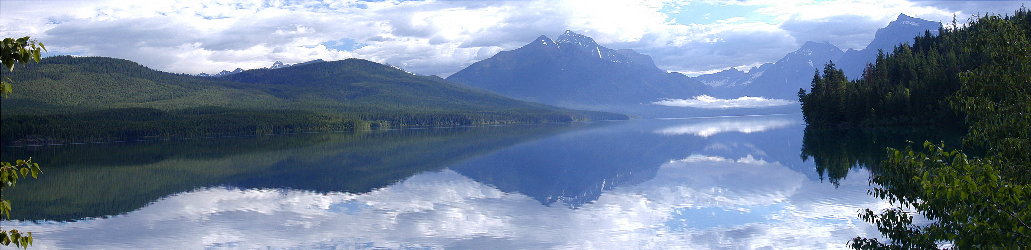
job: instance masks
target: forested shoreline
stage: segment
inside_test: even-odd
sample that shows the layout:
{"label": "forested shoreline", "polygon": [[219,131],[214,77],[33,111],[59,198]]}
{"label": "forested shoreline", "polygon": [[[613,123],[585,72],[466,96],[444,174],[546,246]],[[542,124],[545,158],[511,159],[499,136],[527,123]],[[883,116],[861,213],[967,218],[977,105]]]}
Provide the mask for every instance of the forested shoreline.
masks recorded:
{"label": "forested shoreline", "polygon": [[356,59],[308,64],[273,70],[265,69],[250,70],[223,78],[201,77],[155,71],[133,62],[115,58],[57,56],[43,59],[38,63],[25,65],[6,75],[16,82],[15,94],[3,100],[0,143],[20,145],[121,140],[161,137],[252,135],[328,131],[352,131],[406,127],[463,126],[509,124],[563,123],[593,120],[628,119],[625,115],[600,112],[572,110],[521,101],[427,77],[418,76],[384,65]]}
{"label": "forested shoreline", "polygon": [[466,113],[428,113],[362,114],[358,113],[328,114],[302,110],[240,110],[211,107],[171,111],[147,108],[134,108],[112,109],[70,114],[62,114],[35,116],[31,115],[12,115],[3,119],[3,127],[0,136],[7,145],[33,145],[62,144],[72,142],[104,142],[122,140],[208,136],[228,136],[263,135],[314,132],[349,132],[410,127],[470,126],[516,124],[564,123],[586,121],[590,118],[556,114],[499,114],[470,112]]}
{"label": "forested shoreline", "polygon": [[[877,227],[886,239],[856,237],[848,245],[856,249],[879,249],[883,248],[920,249],[946,247],[971,248],[1017,248],[1031,244],[1031,112],[1031,16],[1025,7],[1008,16],[989,15],[976,17],[967,24],[940,29],[937,37],[929,33],[915,38],[913,43],[899,45],[888,55],[881,53],[875,62],[867,67],[861,79],[849,81],[832,62],[813,77],[811,94],[799,89],[803,115],[810,128],[821,130],[902,126],[914,127],[925,126],[937,129],[958,124],[967,131],[960,145],[937,142],[913,142],[904,148],[886,148],[870,181],[876,185],[870,194],[889,201],[893,207],[877,211],[867,209],[858,216]],[[917,223],[921,217],[928,219],[927,223]],[[869,166],[875,161],[865,159]]]}

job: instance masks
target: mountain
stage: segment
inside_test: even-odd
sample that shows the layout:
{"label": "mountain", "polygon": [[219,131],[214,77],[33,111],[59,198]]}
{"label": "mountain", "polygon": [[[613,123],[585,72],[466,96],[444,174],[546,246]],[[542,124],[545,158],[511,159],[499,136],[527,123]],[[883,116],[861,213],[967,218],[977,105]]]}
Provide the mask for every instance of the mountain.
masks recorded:
{"label": "mountain", "polygon": [[255,86],[286,100],[303,100],[308,108],[355,111],[371,109],[375,110],[410,111],[419,110],[429,112],[480,112],[517,111],[530,113],[544,111],[556,111],[560,109],[539,104],[511,99],[485,91],[455,84],[433,77],[415,75],[391,66],[359,59],[348,59],[340,61],[313,63],[276,69],[254,69],[224,77],[223,79],[236,82],[257,84]]}
{"label": "mountain", "polygon": [[324,60],[320,59],[315,59],[317,60],[312,60],[310,61],[293,64],[286,64],[280,61],[276,61],[267,69],[276,69],[303,65],[322,62],[326,62]]}
{"label": "mountain", "polygon": [[239,73],[245,71],[241,68],[236,68],[235,70],[231,71],[224,70],[220,72],[213,75],[209,75],[204,73],[199,74],[198,76],[202,76],[221,77]]}
{"label": "mountain", "polygon": [[741,95],[770,97],[790,100],[797,99],[797,92],[799,88],[808,88],[815,70],[822,68],[824,64],[841,57],[843,53],[838,47],[826,42],[806,42],[801,48],[788,54],[773,64],[765,64],[749,72],[754,78],[750,84],[741,85]]}
{"label": "mountain", "polygon": [[752,80],[751,75],[735,68],[731,68],[729,69],[710,74],[702,75],[695,77],[695,79],[704,84],[711,87],[723,87],[725,88],[734,87],[738,85],[746,85]]}
{"label": "mountain", "polygon": [[897,19],[884,28],[879,29],[875,34],[875,37],[867,47],[861,50],[848,50],[838,63],[839,68],[843,70],[850,79],[856,79],[862,76],[863,70],[867,64],[875,61],[879,50],[887,54],[892,52],[893,48],[898,45],[904,43],[912,44],[914,37],[926,35],[925,33],[933,36],[937,36],[942,25],[940,22],[929,21],[909,16],[904,14],[900,14]]}
{"label": "mountain", "polygon": [[806,42],[802,47],[773,63],[767,63],[751,69],[746,73],[734,69],[730,69],[711,74],[701,75],[693,78],[715,88],[710,93],[715,96],[730,98],[741,96],[757,96],[795,100],[799,88],[809,89],[814,72],[822,69],[825,64],[832,61],[852,79],[860,77],[865,66],[875,60],[879,49],[889,53],[897,45],[903,43],[912,43],[913,38],[925,34],[937,35],[940,23],[925,20],[900,14],[897,19],[875,33],[875,37],[867,47],[861,50],[850,50],[843,52],[835,46],[826,42]]}
{"label": "mountain", "polygon": [[[267,69],[276,69],[302,65],[320,62],[326,62],[320,58],[315,60],[294,64],[286,64],[280,61],[276,61]],[[244,71],[241,67],[231,71],[224,70],[220,72],[213,75],[205,73],[200,73],[195,76],[208,77],[221,77],[239,73]]]}
{"label": "mountain", "polygon": [[568,30],[554,41],[543,35],[533,41],[515,50],[501,52],[490,58],[477,62],[447,78],[447,80],[485,89],[519,99],[573,108],[604,110],[616,110],[620,107],[630,105],[650,105],[651,102],[666,98],[688,98],[702,92],[707,87],[695,80],[678,73],[668,73],[658,68],[649,56],[630,50],[613,50],[597,44],[592,38]]}
{"label": "mountain", "polygon": [[289,65],[286,65],[280,61],[275,61],[272,66],[269,67],[269,69],[276,69],[286,67]]}
{"label": "mountain", "polygon": [[317,59],[315,60],[308,61],[306,62],[298,63],[290,65],[285,66],[287,67],[292,66],[297,66],[309,64],[316,63],[326,62],[325,61],[321,59]]}
{"label": "mountain", "polygon": [[[335,130],[352,129],[372,123],[389,126],[420,126],[552,122],[565,122],[595,117],[601,119],[623,119],[627,117],[608,113],[576,111],[521,101],[431,77],[417,76],[382,64],[356,59],[328,62],[317,62],[284,68],[247,70],[218,78],[200,77],[156,71],[127,60],[111,58],[58,56],[46,58],[39,63],[27,65],[7,75],[15,84],[14,94],[3,100],[4,140],[14,140],[29,134],[45,132],[56,137],[169,134],[218,132],[223,133],[254,132],[263,126],[291,131],[307,129]],[[49,127],[69,128],[65,131],[55,131]]]}
{"label": "mountain", "polygon": [[3,99],[3,114],[65,114],[116,108],[140,107],[167,110],[206,106],[214,106],[230,108],[284,108],[280,101],[270,94],[258,89],[234,88],[232,83],[210,78],[167,73],[153,70],[129,60],[101,57],[84,57],[57,56],[44,58],[39,63],[27,64],[4,76],[15,82],[14,91],[9,97]]}

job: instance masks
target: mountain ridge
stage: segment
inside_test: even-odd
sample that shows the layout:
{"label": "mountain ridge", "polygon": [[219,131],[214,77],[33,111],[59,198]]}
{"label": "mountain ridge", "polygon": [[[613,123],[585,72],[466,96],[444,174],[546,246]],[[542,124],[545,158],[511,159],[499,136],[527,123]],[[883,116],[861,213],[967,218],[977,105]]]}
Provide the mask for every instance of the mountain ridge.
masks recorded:
{"label": "mountain ridge", "polygon": [[685,98],[696,95],[708,87],[680,73],[670,73],[657,68],[650,57],[628,49],[616,50],[599,45],[592,38],[567,30],[554,41],[543,34],[520,48],[500,52],[489,58],[477,62],[448,77],[447,80],[485,89],[515,98],[570,108],[616,111],[627,105],[646,105],[664,98]]}
{"label": "mountain ridge", "polygon": [[103,57],[81,57],[60,56],[44,58],[40,63],[26,65],[8,76],[17,83],[14,95],[2,100],[4,142],[23,139],[31,135],[47,138],[176,135],[195,133],[267,133],[271,131],[350,130],[372,126],[439,126],[520,123],[567,122],[596,119],[627,119],[626,115],[572,110],[512,99],[486,91],[444,81],[437,78],[413,75],[390,66],[359,59],[312,63],[291,67],[247,70],[223,77],[203,77],[157,71],[128,60]]}
{"label": "mountain ridge", "polygon": [[766,63],[744,72],[747,76],[735,73],[736,69],[730,69],[693,77],[714,87],[712,94],[720,97],[731,98],[739,96],[759,96],[795,100],[799,88],[808,90],[814,72],[822,69],[825,64],[833,62],[846,73],[850,79],[856,79],[862,76],[863,69],[876,58],[878,51],[889,53],[897,45],[903,43],[912,43],[914,37],[926,34],[936,35],[942,23],[922,19],[899,13],[896,19],[877,31],[873,39],[863,50],[843,50],[827,42],[806,41],[798,50],[788,53],[776,62]]}

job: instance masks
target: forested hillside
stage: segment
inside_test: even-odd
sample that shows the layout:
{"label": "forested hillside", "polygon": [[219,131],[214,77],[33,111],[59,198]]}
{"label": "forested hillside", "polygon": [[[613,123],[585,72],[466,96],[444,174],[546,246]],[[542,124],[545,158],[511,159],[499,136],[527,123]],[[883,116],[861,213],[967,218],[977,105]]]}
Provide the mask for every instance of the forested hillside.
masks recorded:
{"label": "forested hillside", "polygon": [[99,57],[83,57],[57,56],[42,59],[40,63],[20,65],[12,72],[3,75],[10,78],[16,83],[13,94],[3,100],[3,114],[65,114],[114,108],[140,107],[166,110],[210,106],[233,108],[285,108],[285,104],[271,95],[256,89],[233,88],[231,82],[219,81],[207,78],[173,74],[153,70],[128,60]]}
{"label": "forested hillside", "polygon": [[[939,36],[933,36],[930,31],[916,38],[912,44],[906,43],[898,45],[890,55],[879,53],[875,62],[865,69],[862,78],[850,82],[841,70],[832,63],[826,65],[821,75],[818,71],[811,82],[812,93],[805,93],[804,89],[799,89],[799,96],[807,123],[819,126],[859,126],[933,124],[951,123],[962,121],[964,115],[955,103],[961,97],[958,91],[965,85],[968,89],[974,85],[971,78],[973,71],[997,67],[1010,67],[992,57],[1004,52],[1003,48],[985,46],[983,39],[1013,40],[1020,36],[1025,36],[1031,23],[1022,11],[1012,17],[996,20],[990,18],[975,22],[964,28],[941,28]],[[1013,26],[1015,30],[1000,30],[988,24],[992,22],[1001,22]]]}
{"label": "forested hillside", "polygon": [[[803,115],[811,127],[863,127],[893,125],[932,125],[937,129],[946,124],[958,123],[967,129],[962,146],[924,141],[922,148],[888,149],[877,173],[870,181],[876,185],[871,194],[891,202],[893,207],[879,211],[867,210],[860,214],[861,218],[876,225],[889,241],[867,238],[856,238],[849,245],[857,249],[880,248],[922,249],[942,247],[947,244],[957,248],[1019,248],[1031,244],[1031,114],[1031,15],[1023,7],[1010,16],[982,16],[961,27],[955,24],[933,36],[929,33],[917,38],[914,43],[897,46],[891,55],[879,55],[875,63],[867,67],[861,80],[848,81],[842,71],[829,63],[812,81],[812,93],[799,92]],[[917,214],[931,221],[927,223],[914,223]]]}
{"label": "forested hillside", "polygon": [[[244,83],[250,83],[250,87],[258,88],[279,98],[304,104],[304,108],[334,112],[339,111],[363,114],[363,118],[378,120],[409,119],[401,116],[405,115],[432,114],[462,114],[469,117],[489,116],[510,117],[538,116],[557,121],[565,121],[584,118],[577,112],[508,98],[481,90],[450,83],[435,77],[419,76],[388,66],[360,59],[349,59],[340,61],[316,63],[277,69],[257,69],[227,76],[223,79]],[[554,115],[568,116],[563,118]]]}
{"label": "forested hillside", "polygon": [[250,70],[222,78],[201,77],[160,72],[127,60],[110,58],[57,56],[43,59],[40,63],[26,65],[5,76],[15,82],[14,94],[3,100],[3,126],[0,130],[3,141],[34,141],[58,139],[91,140],[153,136],[223,134],[262,134],[287,132],[364,129],[386,126],[423,126],[558,122],[567,122],[594,119],[626,119],[622,115],[571,110],[515,100],[487,92],[453,84],[430,77],[417,76],[392,67],[358,59],[317,63],[277,69]]}

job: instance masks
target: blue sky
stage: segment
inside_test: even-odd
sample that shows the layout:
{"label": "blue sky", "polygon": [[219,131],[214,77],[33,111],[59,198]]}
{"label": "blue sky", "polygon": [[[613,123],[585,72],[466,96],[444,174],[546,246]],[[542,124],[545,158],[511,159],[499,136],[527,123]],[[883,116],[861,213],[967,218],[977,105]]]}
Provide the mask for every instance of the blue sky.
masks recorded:
{"label": "blue sky", "polygon": [[630,48],[652,56],[660,68],[693,75],[735,67],[742,69],[778,59],[807,41],[828,41],[843,49],[865,47],[877,29],[886,25],[901,13],[933,21],[950,21],[954,15],[963,20],[977,13],[1010,13],[1029,1],[949,1],[867,0],[845,1],[801,0],[711,0],[695,1],[673,0],[609,1],[565,0],[473,1],[402,1],[318,0],[264,1],[234,0],[200,1],[133,1],[129,0],[55,1],[0,0],[0,35],[7,37],[31,36],[47,44],[51,55],[62,54],[115,57],[133,60],[156,69],[179,73],[212,73],[227,69],[267,67],[275,61],[294,63],[318,59],[333,60],[360,58],[395,65],[419,74],[447,76],[474,62],[487,58],[503,50],[515,49],[542,35],[553,37],[568,29],[593,37],[604,46],[616,49]]}
{"label": "blue sky", "polygon": [[724,4],[709,2],[691,2],[683,5],[677,4],[666,4],[660,11],[668,16],[668,20],[680,24],[711,24],[722,20],[726,20],[734,18],[739,18],[740,20],[757,22],[774,23],[774,17],[757,12],[762,7],[759,5],[744,5]]}

